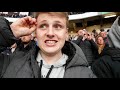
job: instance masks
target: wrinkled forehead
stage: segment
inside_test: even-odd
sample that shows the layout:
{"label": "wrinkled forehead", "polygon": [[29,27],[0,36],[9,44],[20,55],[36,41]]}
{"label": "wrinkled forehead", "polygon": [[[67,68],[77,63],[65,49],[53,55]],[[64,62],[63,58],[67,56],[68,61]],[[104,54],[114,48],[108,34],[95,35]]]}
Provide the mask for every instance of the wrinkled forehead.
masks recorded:
{"label": "wrinkled forehead", "polygon": [[34,15],[35,19],[36,18],[41,14],[48,14],[52,16],[56,15],[55,16],[65,17],[68,21],[68,14],[65,12],[35,12]]}
{"label": "wrinkled forehead", "polygon": [[40,23],[48,22],[49,23],[54,23],[52,22],[57,23],[62,23],[66,25],[66,21],[65,17],[61,17],[60,15],[56,14],[42,13],[41,15],[40,13],[37,19],[37,22]]}

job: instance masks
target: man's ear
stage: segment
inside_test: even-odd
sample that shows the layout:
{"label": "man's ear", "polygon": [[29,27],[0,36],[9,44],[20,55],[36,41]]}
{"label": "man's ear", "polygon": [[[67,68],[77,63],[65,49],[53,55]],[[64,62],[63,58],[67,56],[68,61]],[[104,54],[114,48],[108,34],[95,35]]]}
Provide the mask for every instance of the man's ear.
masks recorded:
{"label": "man's ear", "polygon": [[67,35],[65,40],[68,41],[69,37],[69,35]]}
{"label": "man's ear", "polygon": [[67,30],[66,35],[66,39],[64,40],[68,41],[69,35]]}

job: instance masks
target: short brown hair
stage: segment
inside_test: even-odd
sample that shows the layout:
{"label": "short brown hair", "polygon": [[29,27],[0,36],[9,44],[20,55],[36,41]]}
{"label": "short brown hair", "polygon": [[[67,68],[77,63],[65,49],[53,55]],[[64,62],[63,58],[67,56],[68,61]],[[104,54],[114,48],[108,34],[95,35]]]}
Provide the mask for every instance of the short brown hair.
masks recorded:
{"label": "short brown hair", "polygon": [[33,12],[33,17],[37,19],[40,13],[45,13],[52,14],[50,15],[56,14],[62,17],[65,17],[66,19],[66,24],[68,28],[69,26],[69,20],[68,13],[66,12]]}

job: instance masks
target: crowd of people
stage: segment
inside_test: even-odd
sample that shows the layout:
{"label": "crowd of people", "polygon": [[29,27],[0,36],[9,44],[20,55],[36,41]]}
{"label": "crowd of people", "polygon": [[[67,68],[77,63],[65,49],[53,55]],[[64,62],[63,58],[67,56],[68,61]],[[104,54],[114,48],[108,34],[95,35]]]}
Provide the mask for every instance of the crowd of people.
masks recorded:
{"label": "crowd of people", "polygon": [[17,13],[10,14],[0,13],[0,16],[13,18],[19,18],[26,17],[28,15],[16,14]]}
{"label": "crowd of people", "polygon": [[111,27],[109,31],[110,32],[107,32],[103,30],[102,29],[100,33],[93,32],[91,33],[84,29],[79,30],[76,37],[74,39],[70,39],[69,36],[68,32],[69,28],[69,24],[68,13],[64,12],[35,12],[34,14],[34,18],[29,16],[21,18],[9,25],[9,21],[4,18],[5,17],[0,17],[0,52],[0,77],[3,78],[119,78],[120,76],[120,67],[119,63],[120,57],[120,21],[119,17],[117,18]]}

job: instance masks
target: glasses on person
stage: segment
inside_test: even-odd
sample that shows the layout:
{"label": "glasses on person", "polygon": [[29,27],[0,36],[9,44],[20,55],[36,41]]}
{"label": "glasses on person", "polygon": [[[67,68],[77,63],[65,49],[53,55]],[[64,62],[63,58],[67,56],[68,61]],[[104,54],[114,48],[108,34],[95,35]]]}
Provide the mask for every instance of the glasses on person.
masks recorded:
{"label": "glasses on person", "polygon": [[83,34],[86,35],[91,36],[88,34]]}

